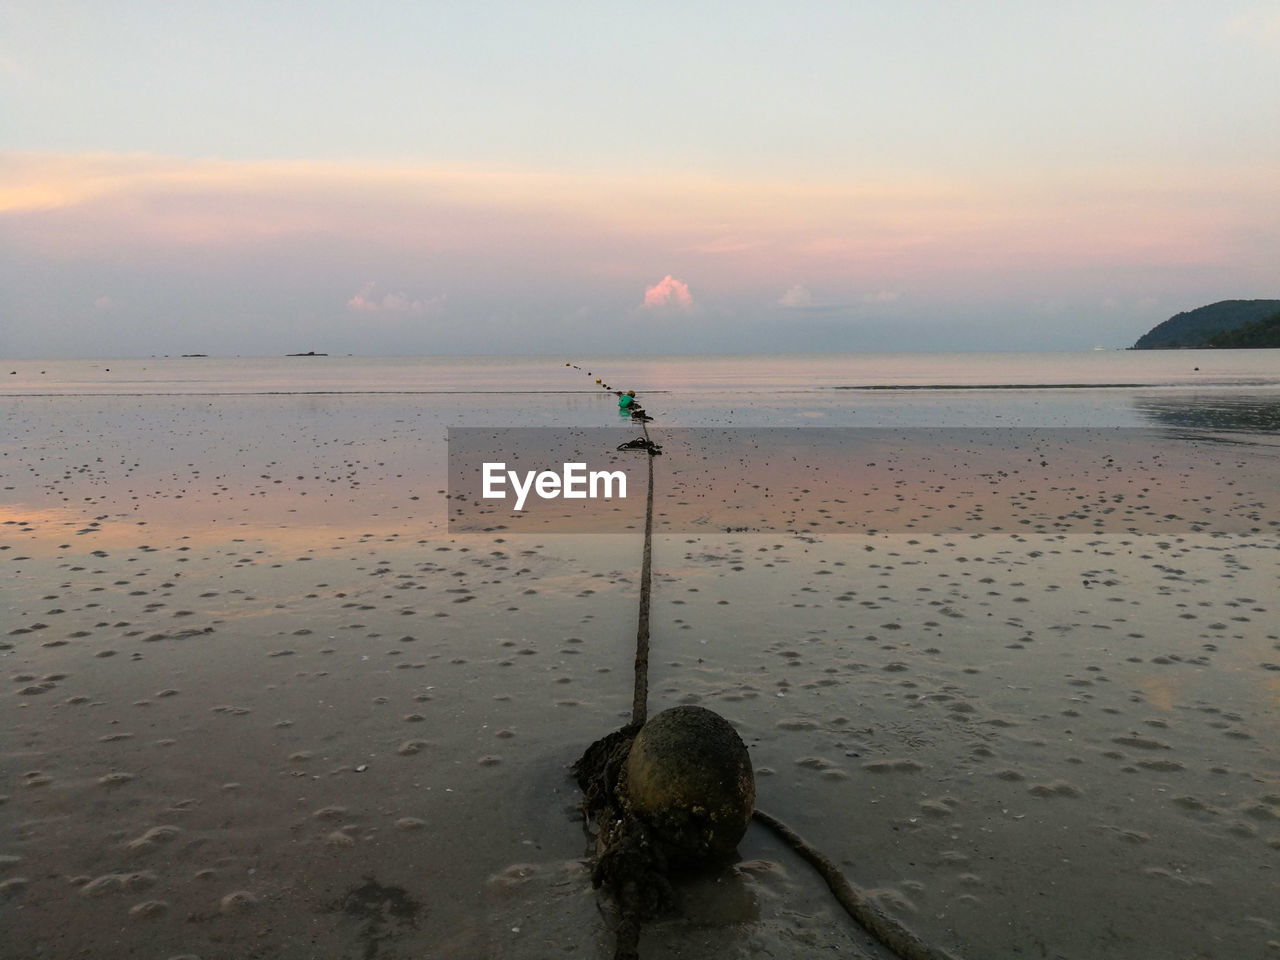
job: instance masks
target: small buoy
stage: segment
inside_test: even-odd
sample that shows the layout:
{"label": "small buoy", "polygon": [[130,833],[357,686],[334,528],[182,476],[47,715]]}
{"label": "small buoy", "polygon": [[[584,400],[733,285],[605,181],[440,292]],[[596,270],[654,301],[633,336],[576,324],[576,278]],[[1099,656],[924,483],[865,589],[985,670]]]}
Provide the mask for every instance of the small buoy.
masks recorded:
{"label": "small buoy", "polygon": [[681,705],[664,711],[649,719],[637,735],[628,754],[620,786],[628,812],[649,824],[672,857],[686,861],[731,856],[745,833],[754,809],[755,785],[749,753],[733,726],[718,714],[701,706]]}

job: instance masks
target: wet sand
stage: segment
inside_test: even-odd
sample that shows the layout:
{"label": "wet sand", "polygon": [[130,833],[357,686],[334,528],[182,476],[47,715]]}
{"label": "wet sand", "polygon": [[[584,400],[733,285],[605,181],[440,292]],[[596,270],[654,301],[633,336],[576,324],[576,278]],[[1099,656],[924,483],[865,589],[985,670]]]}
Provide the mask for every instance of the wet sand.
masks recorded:
{"label": "wet sand", "polygon": [[[6,741],[0,807],[0,955],[7,957],[608,957],[607,925],[583,867],[585,846],[567,767],[590,741],[622,724],[629,709],[640,540],[633,534],[459,533],[446,528],[440,420],[377,406],[382,430],[344,400],[265,421],[260,399],[224,400],[60,407],[5,450],[2,540]],[[727,716],[751,747],[760,806],[791,824],[927,939],[964,957],[1274,958],[1280,950],[1280,640],[1274,588],[1280,577],[1274,446],[1166,436],[1154,474],[1173,495],[1165,530],[927,529],[868,533],[673,531],[655,539],[651,709],[698,702]],[[887,956],[843,917],[807,867],[754,824],[732,873],[686,885],[683,913],[647,928],[642,948],[649,957]],[[937,463],[928,477],[903,467],[915,510],[933,486],[990,510],[1009,499],[976,487],[983,474]],[[790,508],[817,517],[835,493],[824,483],[787,488]],[[1131,474],[1097,469],[1097,494],[1132,499]],[[1192,512],[1224,494],[1224,477],[1237,483],[1219,529]],[[661,470],[701,469],[669,447]]]}

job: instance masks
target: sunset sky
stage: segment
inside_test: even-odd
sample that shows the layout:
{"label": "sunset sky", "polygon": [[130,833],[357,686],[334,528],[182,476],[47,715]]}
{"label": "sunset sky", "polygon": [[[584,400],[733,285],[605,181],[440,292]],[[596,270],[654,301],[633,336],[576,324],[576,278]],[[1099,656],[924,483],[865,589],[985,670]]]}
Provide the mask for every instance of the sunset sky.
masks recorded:
{"label": "sunset sky", "polygon": [[1280,297],[1280,4],[1184,0],[1117,2],[623,2],[245,2],[9,0],[0,6],[0,356],[271,354],[302,350],[360,354],[1075,349],[1127,346],[1158,320],[1215,300]]}

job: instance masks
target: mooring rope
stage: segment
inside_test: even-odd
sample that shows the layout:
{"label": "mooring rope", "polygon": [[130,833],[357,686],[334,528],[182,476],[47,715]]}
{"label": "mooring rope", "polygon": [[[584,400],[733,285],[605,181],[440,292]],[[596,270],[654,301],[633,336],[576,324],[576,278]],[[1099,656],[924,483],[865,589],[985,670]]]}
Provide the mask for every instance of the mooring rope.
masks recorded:
{"label": "mooring rope", "polygon": [[[814,868],[824,881],[838,903],[854,921],[902,960],[959,960],[954,954],[932,946],[877,906],[872,895],[850,883],[836,863],[811,845],[784,822],[756,807],[752,818],[768,829]],[[647,720],[648,669],[652,572],[652,544],[654,485],[654,459],[662,449],[652,442],[645,422],[641,421],[644,438],[643,448],[638,439],[631,444],[648,452],[646,505],[634,671],[634,687],[631,724],[593,745],[579,762],[579,769],[595,749],[614,753],[614,765],[629,747],[629,740]],[[641,923],[636,911],[622,904],[623,908],[615,928],[615,960],[633,960],[637,958]]]}
{"label": "mooring rope", "polygon": [[856,922],[903,960],[958,960],[953,954],[933,947],[893,918],[879,910],[868,893],[853,885],[834,862],[808,843],[785,823],[757,807],[752,815],[754,819],[771,830],[819,873],[837,901]]}
{"label": "mooring rope", "polygon": [[654,465],[655,455],[646,425],[642,424],[645,440],[650,444],[648,460],[646,506],[637,633],[634,666],[634,689],[632,711],[632,725],[640,726],[647,720],[648,666],[652,572],[652,538],[654,491]]}

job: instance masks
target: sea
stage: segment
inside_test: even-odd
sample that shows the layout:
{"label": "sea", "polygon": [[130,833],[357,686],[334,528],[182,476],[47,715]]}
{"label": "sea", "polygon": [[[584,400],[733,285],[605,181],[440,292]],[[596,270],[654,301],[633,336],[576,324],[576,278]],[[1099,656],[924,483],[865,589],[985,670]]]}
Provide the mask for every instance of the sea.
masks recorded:
{"label": "sea", "polygon": [[256,398],[258,408],[314,410],[339,403],[393,410],[402,403],[437,415],[450,425],[594,425],[610,407],[614,390],[634,390],[653,417],[668,426],[734,425],[911,426],[989,425],[1130,427],[1169,424],[1268,433],[1280,429],[1280,350],[1105,351],[1057,353],[928,353],[664,356],[470,356],[376,357],[311,355],[283,357],[157,357],[114,359],[9,360],[0,388],[3,400],[123,398]]}

